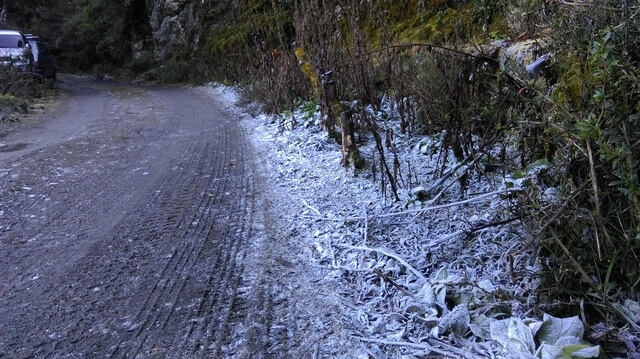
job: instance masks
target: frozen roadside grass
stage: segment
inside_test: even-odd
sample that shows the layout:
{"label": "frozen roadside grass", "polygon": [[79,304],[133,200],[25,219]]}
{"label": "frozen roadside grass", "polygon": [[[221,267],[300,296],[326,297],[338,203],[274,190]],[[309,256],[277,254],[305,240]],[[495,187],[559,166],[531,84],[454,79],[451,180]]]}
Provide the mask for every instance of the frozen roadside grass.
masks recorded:
{"label": "frozen roadside grass", "polygon": [[[539,257],[530,249],[521,249],[530,237],[517,215],[521,181],[494,173],[482,177],[474,176],[461,199],[459,185],[454,176],[440,187],[437,195],[424,196],[424,188],[428,188],[439,178],[436,174],[438,151],[429,151],[429,146],[437,148],[437,138],[394,136],[393,141],[400,160],[399,201],[395,202],[382,194],[379,175],[374,183],[372,170],[366,169],[357,174],[341,165],[341,148],[315,125],[307,106],[283,119],[276,119],[263,115],[251,120],[250,128],[255,146],[265,157],[271,170],[274,195],[272,208],[289,227],[285,235],[296,250],[290,253],[292,262],[305,262],[309,271],[301,276],[312,289],[305,292],[323,296],[321,301],[333,308],[331,327],[323,338],[335,348],[352,348],[332,351],[331,357],[392,358],[421,358],[430,357],[473,358],[486,357],[557,358],[559,354],[583,358],[598,357],[600,348],[582,341],[584,327],[578,318],[535,318],[535,291],[538,285]],[[229,110],[237,100],[236,93],[212,87]],[[375,146],[373,139],[365,139],[360,150],[370,163]],[[399,122],[380,117],[380,128],[401,132],[392,125]],[[310,125],[288,128],[280,123],[302,122]],[[305,357],[328,357],[317,351],[308,353]],[[448,162],[452,167],[456,160],[450,155]]]}

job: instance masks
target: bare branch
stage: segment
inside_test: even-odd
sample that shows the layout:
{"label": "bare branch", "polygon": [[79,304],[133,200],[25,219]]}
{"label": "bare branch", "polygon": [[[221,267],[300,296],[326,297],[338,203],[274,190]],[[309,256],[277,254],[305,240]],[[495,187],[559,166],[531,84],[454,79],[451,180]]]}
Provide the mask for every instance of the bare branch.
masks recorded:
{"label": "bare branch", "polygon": [[337,245],[338,247],[355,250],[368,251],[376,252],[385,255],[394,259],[404,266],[423,282],[425,283],[429,281],[423,274],[411,265],[397,254],[390,249],[378,248],[374,248],[363,246],[339,245]]}
{"label": "bare branch", "polygon": [[391,217],[393,216],[409,214],[426,212],[431,210],[435,210],[457,206],[475,202],[493,197],[497,195],[504,195],[516,192],[522,191],[522,189],[513,188],[511,189],[507,189],[495,191],[483,194],[476,197],[470,198],[466,200],[435,206],[400,212],[377,215],[377,218]]}
{"label": "bare branch", "polygon": [[372,269],[376,274],[396,288],[406,295],[419,302],[420,300],[414,295],[409,292],[386,275],[376,268]]}
{"label": "bare branch", "polygon": [[[447,349],[451,351],[450,352],[435,347],[429,344],[423,343],[417,343],[403,342],[387,340],[377,339],[373,339],[355,336],[354,338],[365,342],[383,344],[383,345],[404,346],[416,349],[420,349],[429,351],[437,353],[443,355],[447,357],[453,357],[474,358],[469,353],[461,350],[449,345]],[[444,343],[438,343],[439,345]]]}

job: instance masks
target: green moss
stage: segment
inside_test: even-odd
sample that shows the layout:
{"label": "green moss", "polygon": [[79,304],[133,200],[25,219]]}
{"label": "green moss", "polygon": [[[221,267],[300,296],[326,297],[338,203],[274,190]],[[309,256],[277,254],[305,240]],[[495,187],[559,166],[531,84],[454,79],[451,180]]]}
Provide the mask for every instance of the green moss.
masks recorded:
{"label": "green moss", "polygon": [[305,51],[300,47],[295,48],[295,55],[299,62],[299,66],[304,75],[308,78],[313,89],[316,97],[319,101],[320,96],[319,81],[315,71],[313,67],[310,62],[309,58]]}
{"label": "green moss", "polygon": [[507,23],[506,18],[502,15],[495,15],[492,20],[488,27],[488,31],[492,38],[497,39],[501,39],[506,38],[510,36],[512,32]]}
{"label": "green moss", "polygon": [[393,26],[393,32],[396,33],[400,41],[441,43],[456,40],[465,40],[469,38],[473,28],[472,17],[473,4],[468,4],[463,6],[454,8],[446,8],[437,12],[430,16],[423,12],[416,13],[415,16],[400,21]]}
{"label": "green moss", "polygon": [[277,46],[276,41],[276,37],[273,30],[277,28],[284,28],[291,26],[292,18],[291,11],[259,11],[254,7],[243,13],[237,19],[230,23],[213,28],[208,37],[209,50],[212,55],[218,52],[233,51],[237,51],[237,46],[246,44],[251,42],[253,35],[259,34],[269,42],[266,46],[269,47]]}
{"label": "green moss", "polygon": [[583,70],[585,64],[584,60],[579,58],[576,54],[569,53],[559,57],[556,63],[559,69],[559,73],[561,74],[560,80],[553,93],[553,98],[558,104],[569,105],[573,107],[580,108],[582,104],[582,98],[585,94],[583,89],[585,80],[588,76]]}

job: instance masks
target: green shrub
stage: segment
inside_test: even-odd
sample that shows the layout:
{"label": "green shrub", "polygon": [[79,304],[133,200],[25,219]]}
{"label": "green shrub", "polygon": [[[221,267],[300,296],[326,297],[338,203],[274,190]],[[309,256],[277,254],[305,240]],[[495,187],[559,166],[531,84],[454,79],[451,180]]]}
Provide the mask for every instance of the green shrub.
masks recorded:
{"label": "green shrub", "polygon": [[[582,33],[589,36],[577,38],[574,32],[557,33],[556,43],[573,44],[557,54],[560,73],[559,81],[550,98],[554,105],[547,115],[550,120],[547,130],[559,143],[559,149],[553,161],[556,165],[555,182],[565,194],[566,202],[534,217],[536,222],[548,225],[541,228],[543,254],[548,258],[545,283],[542,292],[545,300],[566,302],[578,297],[585,301],[590,320],[597,321],[612,314],[617,317],[619,311],[608,303],[624,298],[637,298],[640,248],[640,190],[638,182],[640,151],[640,95],[638,62],[633,60],[633,50],[630,46],[630,33],[636,37],[640,28],[635,20],[626,22],[614,8],[603,7],[587,12],[575,11],[558,15],[558,24],[568,22],[584,24]],[[550,223],[544,222],[554,213],[558,219]]]}
{"label": "green shrub", "polygon": [[6,109],[12,112],[14,111],[22,113],[28,113],[28,102],[23,99],[14,96],[10,94],[0,94],[0,109]]}

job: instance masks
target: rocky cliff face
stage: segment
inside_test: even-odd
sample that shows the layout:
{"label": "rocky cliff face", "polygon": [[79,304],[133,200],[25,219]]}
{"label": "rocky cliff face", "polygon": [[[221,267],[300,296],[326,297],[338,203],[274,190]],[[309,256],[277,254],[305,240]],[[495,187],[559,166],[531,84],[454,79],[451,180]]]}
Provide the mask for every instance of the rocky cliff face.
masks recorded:
{"label": "rocky cliff face", "polygon": [[198,19],[196,6],[200,3],[203,4],[205,0],[147,0],[147,8],[149,13],[152,32],[153,45],[157,58],[161,60],[170,57],[176,50],[185,46],[191,49],[196,50],[200,47],[201,29]]}

